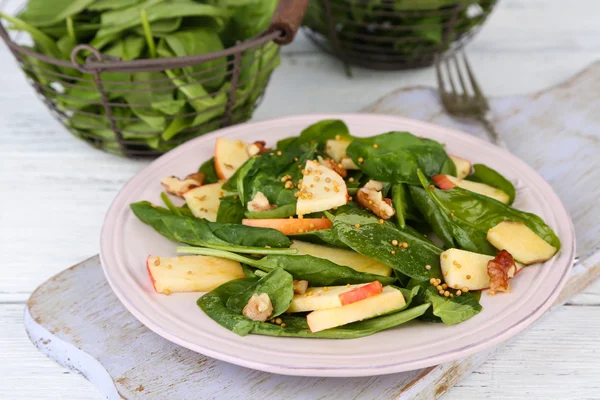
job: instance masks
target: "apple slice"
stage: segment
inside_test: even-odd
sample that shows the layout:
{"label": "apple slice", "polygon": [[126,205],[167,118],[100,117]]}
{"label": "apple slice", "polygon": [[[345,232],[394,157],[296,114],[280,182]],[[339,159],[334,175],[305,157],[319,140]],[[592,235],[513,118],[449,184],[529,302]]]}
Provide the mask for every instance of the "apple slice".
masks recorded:
{"label": "apple slice", "polygon": [[392,270],[390,267],[380,262],[350,250],[336,248],[294,240],[290,247],[298,249],[298,255],[309,255],[328,260],[336,264],[349,267],[357,271],[385,276],[391,276]]}
{"label": "apple slice", "polygon": [[287,311],[292,313],[303,312],[325,309],[333,308],[342,306],[340,295],[363,287],[370,284],[356,284],[352,285],[337,286],[323,287],[309,287],[305,293],[294,295],[291,305]]}
{"label": "apple slice", "polygon": [[210,221],[215,222],[220,203],[220,200],[223,196],[222,187],[222,183],[215,183],[201,186],[188,191],[183,196],[187,204],[194,216],[198,218],[204,218]]}
{"label": "apple slice", "polygon": [[215,151],[214,160],[216,172],[220,179],[228,180],[235,172],[241,166],[252,156],[257,154],[262,150],[264,142],[247,143],[240,140],[235,140],[223,138],[217,138],[215,146]]}
{"label": "apple slice", "polygon": [[470,174],[472,165],[471,162],[465,159],[456,156],[450,155],[449,156],[454,163],[457,171],[457,178],[459,179],[463,179],[469,175]]}
{"label": "apple slice", "polygon": [[314,231],[317,230],[328,229],[332,227],[332,223],[329,219],[322,217],[324,218],[312,218],[292,219],[288,218],[280,219],[242,219],[242,225],[266,228],[270,228],[278,230],[285,235],[289,235]]}
{"label": "apple slice", "polygon": [[239,262],[211,256],[184,256],[171,258],[163,257],[149,256],[146,263],[148,272],[156,292],[167,294],[179,292],[203,292],[210,291],[231,280],[244,278],[245,274]]}
{"label": "apple slice", "polygon": [[347,170],[359,170],[358,166],[348,157],[346,151],[348,146],[350,145],[351,141],[343,139],[331,139],[326,141],[326,153],[337,163],[341,163],[343,168]]}
{"label": "apple slice", "polygon": [[545,241],[522,222],[503,221],[489,230],[487,234],[487,240],[495,247],[500,250],[506,249],[512,255],[515,260],[525,264],[531,264],[548,260],[556,253],[557,249]]}
{"label": "apple slice", "polygon": [[341,293],[339,296],[340,301],[342,306],[357,302],[378,294],[382,292],[383,285],[378,281],[373,282],[347,292]]}
{"label": "apple slice", "polygon": [[[490,287],[490,278],[488,272],[488,263],[496,258],[495,257],[459,249],[451,248],[441,253],[440,259],[441,263],[441,269],[445,283],[452,289],[462,289],[466,287],[470,290],[482,290]],[[509,277],[513,277],[524,265],[516,263],[516,270],[509,271]]]}
{"label": "apple slice", "polygon": [[298,215],[302,215],[322,211],[329,210],[346,204],[348,200],[347,189],[344,179],[333,170],[312,160],[307,160],[305,168],[303,172],[302,184],[299,191],[297,192],[298,198],[296,209]]}
{"label": "apple slice", "polygon": [[307,315],[307,323],[312,333],[316,332],[379,316],[400,309],[405,306],[405,299],[400,291],[390,286],[385,286],[381,293],[363,300],[339,307],[319,310],[314,311]]}
{"label": "apple slice", "polygon": [[510,197],[504,191],[482,183],[468,181],[468,180],[461,179],[448,175],[443,174],[441,175],[437,175],[432,177],[433,180],[440,189],[445,190],[451,189],[456,186],[497,200],[505,204],[509,204]]}

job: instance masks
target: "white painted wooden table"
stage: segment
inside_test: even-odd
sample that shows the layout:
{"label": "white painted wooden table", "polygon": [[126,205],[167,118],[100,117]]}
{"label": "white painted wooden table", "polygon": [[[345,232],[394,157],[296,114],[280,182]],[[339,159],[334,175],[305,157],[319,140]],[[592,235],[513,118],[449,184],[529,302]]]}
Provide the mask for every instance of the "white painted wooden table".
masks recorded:
{"label": "white painted wooden table", "polygon": [[[6,48],[0,45],[0,248],[5,260],[0,270],[0,399],[98,399],[103,397],[89,382],[50,361],[30,344],[22,325],[23,305],[33,289],[50,276],[98,251],[98,235],[105,211],[119,188],[147,162],[120,159],[101,153],[74,139],[53,120],[25,82]],[[596,0],[502,0],[488,24],[467,50],[486,93],[493,96],[533,92],[563,81],[600,57],[600,3]],[[444,399],[486,398],[537,399],[600,399],[600,342],[597,333],[600,316],[600,284],[596,284],[567,305],[512,341],[492,359],[448,392]],[[346,79],[337,61],[319,52],[301,35],[296,43],[284,49],[282,64],[273,77],[266,99],[256,115],[256,119],[307,112],[357,111],[395,88],[417,84],[435,84],[432,69],[401,73],[383,73],[357,69],[351,82]],[[8,9],[18,6],[16,1],[4,1]],[[598,213],[591,212],[590,217],[598,223]],[[588,190],[599,190],[600,183]]]}

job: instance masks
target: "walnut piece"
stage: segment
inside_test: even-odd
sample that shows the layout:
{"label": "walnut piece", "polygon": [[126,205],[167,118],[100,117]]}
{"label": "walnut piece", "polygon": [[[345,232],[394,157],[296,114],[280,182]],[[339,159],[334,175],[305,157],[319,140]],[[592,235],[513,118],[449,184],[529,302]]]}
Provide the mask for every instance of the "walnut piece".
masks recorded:
{"label": "walnut piece", "polygon": [[199,172],[197,173],[190,174],[183,180],[182,180],[174,176],[167,177],[162,179],[161,184],[166,188],[164,189],[169,193],[183,198],[183,194],[188,191],[202,185],[206,177],[204,173]]}
{"label": "walnut piece", "polygon": [[247,207],[248,211],[254,212],[258,212],[267,211],[277,208],[277,205],[271,205],[267,197],[261,192],[257,192],[252,200],[248,202]]}
{"label": "walnut piece", "polygon": [[252,320],[257,321],[264,322],[271,316],[273,311],[273,307],[269,297],[267,293],[258,294],[254,293],[243,310],[242,314]]}
{"label": "walnut piece", "polygon": [[264,141],[255,141],[255,142],[249,145],[247,149],[247,154],[251,157],[260,153],[262,153],[270,151],[270,149],[266,147],[266,142]]}
{"label": "walnut piece", "polygon": [[516,264],[511,254],[505,250],[501,250],[494,259],[488,262],[488,274],[490,278],[490,289],[489,294],[492,295],[498,291],[507,292],[509,289],[509,279],[513,277],[516,271]]}
{"label": "walnut piece", "polygon": [[306,280],[294,280],[293,283],[293,287],[294,293],[298,294],[302,294],[306,293],[308,286],[308,281]]}
{"label": "walnut piece", "polygon": [[370,180],[363,188],[359,189],[356,195],[357,202],[363,207],[368,209],[381,218],[386,220],[389,219],[395,215],[395,211],[391,204],[391,200],[387,198],[383,198],[382,192],[383,186],[381,182]]}

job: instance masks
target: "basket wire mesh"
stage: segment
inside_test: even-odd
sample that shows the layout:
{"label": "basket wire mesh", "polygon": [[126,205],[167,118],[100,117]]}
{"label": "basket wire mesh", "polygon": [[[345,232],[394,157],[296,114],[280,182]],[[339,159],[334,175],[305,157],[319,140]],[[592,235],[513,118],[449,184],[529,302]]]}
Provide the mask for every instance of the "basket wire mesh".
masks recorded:
{"label": "basket wire mesh", "polygon": [[310,0],[303,27],[308,37],[322,49],[335,55],[347,65],[354,65],[381,70],[398,70],[425,67],[433,64],[436,57],[449,50],[460,48],[476,33],[493,9],[497,0]]}

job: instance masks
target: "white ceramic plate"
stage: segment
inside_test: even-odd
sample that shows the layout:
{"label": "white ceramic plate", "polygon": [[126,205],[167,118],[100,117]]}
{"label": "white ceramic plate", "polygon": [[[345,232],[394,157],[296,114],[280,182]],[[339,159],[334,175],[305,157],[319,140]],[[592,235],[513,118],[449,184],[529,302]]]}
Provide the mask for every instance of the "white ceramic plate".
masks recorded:
{"label": "white ceramic plate", "polygon": [[[549,185],[529,166],[502,149],[467,134],[427,123],[398,117],[363,114],[297,116],[235,126],[192,140],[156,160],[131,180],[116,197],[106,217],[101,236],[101,261],[108,281],[116,294],[128,310],[150,329],[168,340],[208,356],[243,366],[273,373],[309,376],[363,376],[393,373],[436,365],[467,356],[508,339],[528,326],[551,305],[565,282],[574,258],[574,233],[568,213]],[[343,118],[354,136],[368,136],[394,130],[404,130],[445,143],[449,152],[477,163],[484,163],[499,171],[516,184],[517,192],[516,208],[536,213],[557,233],[562,242],[562,250],[548,262],[528,267],[511,282],[511,293],[491,297],[484,293],[481,299],[483,311],[472,319],[454,326],[413,322],[363,338],[346,340],[286,338],[252,335],[241,337],[220,326],[203,313],[196,305],[199,293],[166,295],[155,294],[145,267],[147,255],[173,256],[175,245],[138,220],[130,210],[129,203],[147,199],[160,205],[161,178],[168,175],[185,176],[213,155],[214,141],[219,136],[250,141],[263,139],[272,145],[281,138],[297,135],[308,125],[325,118]]]}

